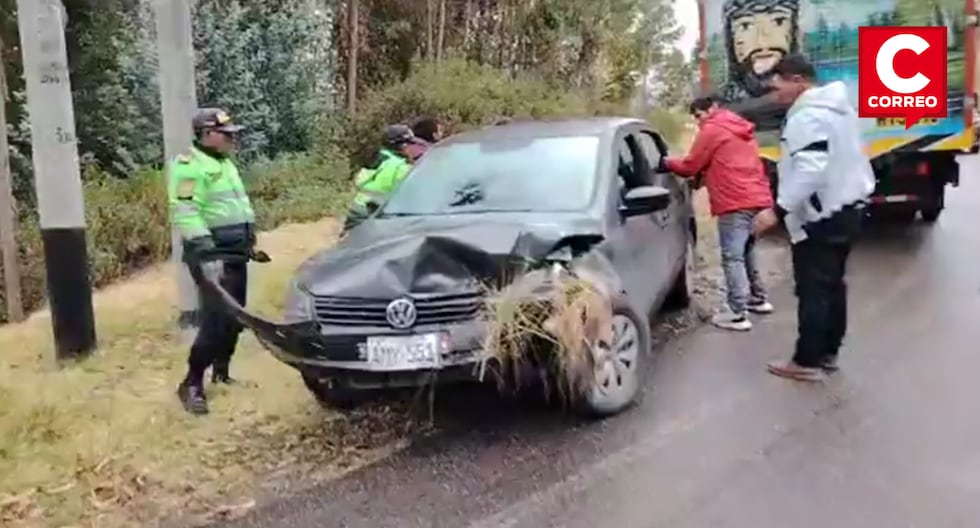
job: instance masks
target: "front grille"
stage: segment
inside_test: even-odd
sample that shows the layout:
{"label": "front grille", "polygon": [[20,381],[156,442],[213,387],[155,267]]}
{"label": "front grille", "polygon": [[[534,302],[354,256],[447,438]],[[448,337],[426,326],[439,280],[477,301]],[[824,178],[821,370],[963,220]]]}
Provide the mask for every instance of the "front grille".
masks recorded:
{"label": "front grille", "polygon": [[[386,316],[386,308],[391,299],[376,299],[349,297],[316,296],[314,300],[315,311],[318,321],[322,324],[345,326],[389,326]],[[468,320],[476,317],[482,307],[482,299],[479,292],[447,295],[429,295],[413,297],[417,311],[416,325],[442,324]]]}

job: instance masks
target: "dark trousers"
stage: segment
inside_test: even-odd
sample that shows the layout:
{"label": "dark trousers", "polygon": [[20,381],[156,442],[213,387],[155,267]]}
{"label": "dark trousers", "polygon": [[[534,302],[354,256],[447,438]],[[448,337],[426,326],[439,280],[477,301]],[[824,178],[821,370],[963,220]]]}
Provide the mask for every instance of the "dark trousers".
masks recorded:
{"label": "dark trousers", "polygon": [[[242,329],[241,325],[223,309],[223,302],[211,294],[201,294],[200,299],[200,323],[198,332],[190,350],[188,361],[189,375],[195,377],[194,381],[200,381],[206,369],[210,366],[227,371],[228,366],[237,346],[238,336]],[[247,262],[225,262],[221,286],[240,304],[245,307],[247,292]]]}
{"label": "dark trousers", "polygon": [[828,219],[807,226],[808,239],[792,245],[792,258],[798,305],[798,336],[793,360],[796,364],[806,367],[818,367],[835,359],[847,330],[847,287],[845,278],[847,261],[861,222],[861,210],[847,208]]}

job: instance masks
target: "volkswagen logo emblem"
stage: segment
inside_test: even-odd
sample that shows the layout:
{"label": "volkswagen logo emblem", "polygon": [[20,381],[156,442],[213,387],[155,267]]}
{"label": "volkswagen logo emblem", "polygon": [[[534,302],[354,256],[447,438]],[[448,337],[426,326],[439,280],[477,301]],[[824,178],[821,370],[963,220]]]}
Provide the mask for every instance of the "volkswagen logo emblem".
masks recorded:
{"label": "volkswagen logo emblem", "polygon": [[391,327],[398,329],[406,329],[411,327],[415,324],[417,316],[416,306],[412,300],[407,298],[399,298],[392,301],[387,305],[386,312],[386,318]]}

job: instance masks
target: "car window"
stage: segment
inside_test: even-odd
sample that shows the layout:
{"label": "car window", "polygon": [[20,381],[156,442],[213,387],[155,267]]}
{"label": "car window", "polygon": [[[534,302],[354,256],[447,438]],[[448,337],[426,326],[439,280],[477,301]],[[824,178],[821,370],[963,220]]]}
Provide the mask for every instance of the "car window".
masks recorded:
{"label": "car window", "polygon": [[577,137],[505,138],[476,142],[449,143],[432,147],[393,193],[380,215],[432,215],[464,213],[516,211],[546,211],[581,210],[590,204],[596,183],[599,138],[592,136]]}
{"label": "car window", "polygon": [[[658,165],[661,158],[661,154],[653,137],[647,132],[642,132],[637,135],[640,146],[650,168],[655,169]],[[669,179],[666,174],[660,173],[654,173],[652,180],[653,184],[667,187],[667,180]]]}
{"label": "car window", "polygon": [[640,164],[637,163],[636,157],[627,140],[627,136],[617,140],[618,161],[617,172],[618,180],[621,190],[628,190],[643,184],[642,180],[639,176],[639,170]]}

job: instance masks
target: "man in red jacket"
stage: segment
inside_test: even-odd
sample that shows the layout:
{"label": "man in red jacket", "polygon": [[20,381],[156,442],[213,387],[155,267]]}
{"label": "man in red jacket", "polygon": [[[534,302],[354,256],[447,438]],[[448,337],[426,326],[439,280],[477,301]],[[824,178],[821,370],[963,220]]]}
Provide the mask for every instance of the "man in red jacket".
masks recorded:
{"label": "man in red jacket", "polygon": [[683,177],[693,177],[703,172],[703,182],[708,192],[712,216],[717,216],[722,263],[727,289],[727,307],[713,316],[712,323],[724,329],[746,331],[751,329],[752,323],[747,317],[748,312],[771,313],[774,307],[768,302],[766,290],[762,282],[754,254],[753,220],[757,213],[772,206],[773,200],[768,179],[758,153],[758,145],[754,137],[754,125],[733,112],[722,108],[710,97],[703,97],[692,102],[689,110],[698,123],[699,129],[687,155],[682,158],[667,158],[662,161],[661,168]]}

